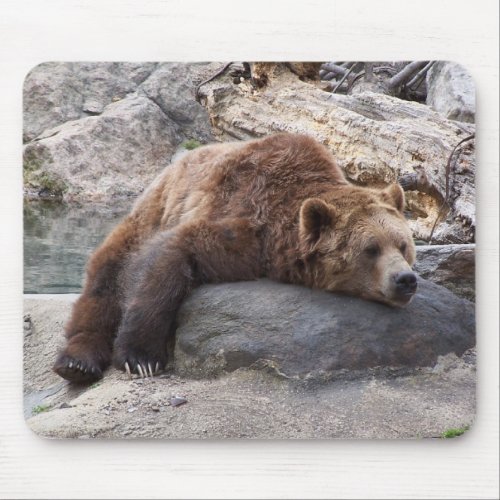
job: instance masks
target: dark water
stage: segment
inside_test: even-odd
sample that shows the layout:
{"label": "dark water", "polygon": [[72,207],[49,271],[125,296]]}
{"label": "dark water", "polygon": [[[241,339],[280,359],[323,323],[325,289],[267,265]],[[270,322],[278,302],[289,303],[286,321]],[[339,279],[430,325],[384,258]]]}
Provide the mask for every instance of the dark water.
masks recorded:
{"label": "dark water", "polygon": [[51,202],[30,201],[24,203],[24,293],[73,293],[81,291],[86,262],[89,256],[113,228],[130,210],[132,201],[118,203],[111,207],[107,206],[89,205],[79,206],[62,204]]}

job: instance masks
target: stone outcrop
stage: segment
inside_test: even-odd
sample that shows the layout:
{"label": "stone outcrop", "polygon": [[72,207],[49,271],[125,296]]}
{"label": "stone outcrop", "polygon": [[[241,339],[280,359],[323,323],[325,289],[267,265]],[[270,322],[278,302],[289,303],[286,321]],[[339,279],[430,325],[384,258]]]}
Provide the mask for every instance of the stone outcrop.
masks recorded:
{"label": "stone outcrop", "polygon": [[28,142],[46,130],[70,121],[102,113],[105,107],[112,102],[125,98],[129,94],[137,90],[141,83],[148,78],[157,67],[159,63],[119,63],[115,62],[103,63],[81,62],[70,63],[54,62],[47,62],[35,66],[26,76],[23,89],[23,142]]}
{"label": "stone outcrop", "polygon": [[464,67],[454,62],[438,61],[432,66],[427,74],[427,98],[426,103],[448,119],[463,122],[475,123],[475,86],[472,77]]}
{"label": "stone outcrop", "polygon": [[140,193],[169,161],[182,137],[178,133],[174,122],[164,114],[160,108],[150,100],[135,93],[107,106],[101,115],[74,120],[45,131],[24,147],[24,181],[26,189],[70,200],[96,200],[130,196]]}
{"label": "stone outcrop", "polygon": [[148,79],[144,81],[140,88],[145,95],[156,103],[164,113],[176,123],[184,137],[206,143],[213,142],[214,138],[206,110],[196,99],[195,94],[197,85],[207,78],[220,67],[221,63],[163,63],[154,71]]}
{"label": "stone outcrop", "polygon": [[194,141],[195,145],[214,141],[206,111],[195,99],[196,88],[218,65],[214,63],[183,64],[178,63],[45,63],[34,68],[26,77],[24,87],[24,175],[25,193],[32,198],[56,198],[68,201],[84,201],[109,200],[139,194],[163,167],[169,164],[172,157],[184,142]]}

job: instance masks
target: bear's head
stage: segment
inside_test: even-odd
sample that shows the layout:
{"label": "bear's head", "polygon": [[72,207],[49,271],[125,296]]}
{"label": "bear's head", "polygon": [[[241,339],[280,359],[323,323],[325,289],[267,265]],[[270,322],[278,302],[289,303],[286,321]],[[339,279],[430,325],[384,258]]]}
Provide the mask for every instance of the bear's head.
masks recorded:
{"label": "bear's head", "polygon": [[417,286],[417,279],[411,268],[415,260],[415,249],[411,231],[403,215],[404,193],[398,183],[381,190],[346,185],[340,186],[320,198],[309,198],[303,202],[300,211],[299,235],[302,260],[305,264],[310,285],[325,290],[339,292],[400,307],[408,304],[414,296]]}

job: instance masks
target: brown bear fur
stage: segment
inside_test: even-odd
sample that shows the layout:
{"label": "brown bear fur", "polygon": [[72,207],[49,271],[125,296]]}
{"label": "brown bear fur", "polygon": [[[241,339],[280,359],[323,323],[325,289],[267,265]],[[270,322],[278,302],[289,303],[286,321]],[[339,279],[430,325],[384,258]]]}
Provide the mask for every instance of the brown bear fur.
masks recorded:
{"label": "brown bear fur", "polygon": [[109,236],[88,262],[86,284],[66,327],[67,347],[59,354],[54,370],[68,380],[85,382],[97,379],[111,362],[119,369],[150,375],[164,367],[167,360],[166,345],[177,310],[188,293],[199,284],[256,279],[260,277],[345,293],[396,306],[408,303],[416,289],[416,279],[410,268],[416,258],[412,235],[403,216],[404,194],[397,184],[381,190],[354,186],[348,183],[328,150],[307,135],[278,134],[257,140],[205,146],[195,150],[164,170],[136,202],[130,214]]}

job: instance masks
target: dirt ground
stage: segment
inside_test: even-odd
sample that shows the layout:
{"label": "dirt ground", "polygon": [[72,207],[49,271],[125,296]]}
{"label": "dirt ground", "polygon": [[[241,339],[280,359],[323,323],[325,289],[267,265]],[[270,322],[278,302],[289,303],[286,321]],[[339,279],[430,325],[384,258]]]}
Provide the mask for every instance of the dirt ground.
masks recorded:
{"label": "dirt ground", "polygon": [[[402,372],[386,369],[334,375],[328,381],[287,379],[265,371],[242,369],[211,379],[189,379],[169,372],[152,379],[128,379],[126,375],[113,369],[109,370],[101,381],[89,387],[73,387],[50,370],[55,354],[63,339],[63,325],[67,318],[73,296],[25,298],[24,398],[26,423],[37,435],[55,438],[156,438],[183,439],[250,438],[306,439],[315,438],[409,438],[440,437],[445,430],[471,425],[475,415],[475,353],[470,349],[461,359],[453,355],[443,356],[435,367]],[[184,404],[173,406],[170,399],[177,396],[187,400]]]}

